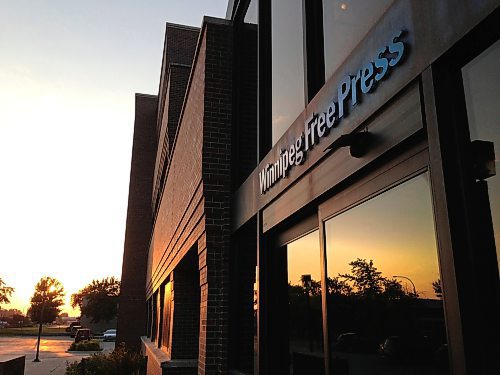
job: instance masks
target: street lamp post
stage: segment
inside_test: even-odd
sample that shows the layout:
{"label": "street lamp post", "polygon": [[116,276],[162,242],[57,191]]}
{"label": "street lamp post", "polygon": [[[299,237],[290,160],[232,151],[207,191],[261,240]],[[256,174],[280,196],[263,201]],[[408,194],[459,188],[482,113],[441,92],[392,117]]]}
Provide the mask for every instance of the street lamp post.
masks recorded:
{"label": "street lamp post", "polygon": [[48,289],[45,281],[44,285],[43,290],[42,288],[43,293],[41,293],[42,302],[40,314],[39,319],[39,327],[38,332],[37,347],[36,356],[33,362],[42,362],[39,358],[39,351],[41,336],[43,319],[44,315],[45,305],[48,299],[48,294],[52,291],[54,290],[54,286],[52,284]]}
{"label": "street lamp post", "polygon": [[416,290],[415,285],[412,280],[408,277],[399,275],[393,275],[394,278],[402,278],[407,280],[412,284],[413,288],[413,292],[416,297],[418,296]]}
{"label": "street lamp post", "polygon": [[45,304],[45,299],[42,300],[42,305],[39,320],[39,325],[38,334],[37,345],[36,358],[32,361],[35,362],[41,362],[41,360],[39,358],[39,351],[41,335],[42,327],[42,321],[44,312]]}

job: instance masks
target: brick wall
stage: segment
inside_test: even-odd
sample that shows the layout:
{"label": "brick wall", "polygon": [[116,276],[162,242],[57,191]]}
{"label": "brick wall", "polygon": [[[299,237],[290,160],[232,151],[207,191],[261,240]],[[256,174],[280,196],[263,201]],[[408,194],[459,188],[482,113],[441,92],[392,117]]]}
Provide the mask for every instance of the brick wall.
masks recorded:
{"label": "brick wall", "polygon": [[165,171],[168,164],[169,155],[175,135],[179,119],[180,109],[183,103],[184,97],[199,34],[199,29],[192,27],[167,23],[165,31],[164,47],[159,90],[159,102],[156,129],[157,135],[157,153],[154,177],[152,204],[152,210],[156,212],[159,200],[159,195],[163,187]]}
{"label": "brick wall", "polygon": [[227,374],[227,360],[229,293],[229,257],[231,228],[230,217],[231,179],[232,99],[232,27],[223,23],[208,23],[206,27],[206,66],[203,144],[203,158],[202,169],[205,200],[206,226],[205,238],[199,241],[200,258],[204,259],[204,264],[200,263],[200,281],[202,296],[200,311],[201,324],[200,331],[199,374]]}
{"label": "brick wall", "polygon": [[[190,84],[188,88],[189,93],[184,106],[178,129],[179,133],[171,154],[171,160],[160,201],[149,253],[147,284],[147,292],[150,297],[160,286],[168,276],[172,276],[174,287],[173,296],[172,343],[170,351],[174,360],[176,355],[197,360],[197,351],[199,323],[193,332],[197,335],[192,340],[196,340],[196,346],[185,346],[180,339],[182,334],[177,328],[177,324],[182,325],[184,297],[182,293],[186,283],[183,283],[182,264],[175,273],[176,268],[204,231],[203,189],[201,167],[203,132],[205,57],[206,42],[202,41],[198,49],[196,63],[193,70]],[[196,372],[196,367],[189,367],[177,366],[163,370],[168,374],[175,373],[191,373]],[[148,372],[150,366],[159,366],[159,360],[148,360]],[[199,296],[195,312],[199,312]],[[197,263],[194,270],[198,271]],[[169,358],[167,364],[173,361]],[[176,306],[178,300],[180,306]]]}
{"label": "brick wall", "polygon": [[140,344],[139,338],[145,331],[146,318],[145,289],[147,263],[149,242],[152,226],[152,217],[150,208],[155,152],[155,130],[157,102],[157,97],[148,95],[136,94],[135,103],[136,107],[129,191],[122,273],[117,329],[117,342],[123,342],[132,347],[138,348]]}
{"label": "brick wall", "polygon": [[158,207],[160,193],[163,189],[165,181],[167,167],[171,157],[171,153],[177,130],[179,119],[191,69],[191,65],[182,65],[172,63],[169,69],[167,90],[163,114],[161,121],[161,129],[158,141],[158,146],[155,169],[155,179],[152,202],[152,207],[154,213]]}
{"label": "brick wall", "polygon": [[[176,355],[188,358],[197,353],[192,347],[194,335],[182,338],[182,323],[189,325],[194,321],[192,305],[194,292],[189,290],[189,285],[182,272],[188,251],[193,248],[198,250],[199,286],[199,323],[196,335],[198,350],[198,374],[224,374],[228,372],[228,334],[231,173],[233,91],[232,28],[226,21],[205,18],[204,27],[195,59],[187,96],[181,116],[155,224],[148,260],[147,293],[150,297],[172,272],[174,283],[174,310],[172,342],[172,362]],[[182,311],[183,302],[186,309]]]}
{"label": "brick wall", "polygon": [[161,201],[159,207],[149,253],[147,281],[147,287],[149,294],[158,287],[184,255],[195,243],[204,230],[204,221],[201,161],[202,157],[204,97],[205,57],[205,42],[202,40],[198,53],[197,61],[194,69],[187,99],[178,130],[179,134],[174,147]]}
{"label": "brick wall", "polygon": [[[197,28],[169,23],[166,23],[164,43],[164,47],[162,64],[159,89],[159,106],[158,119],[162,119],[163,115],[164,103],[166,99],[166,90],[168,83],[167,77],[169,70],[171,64],[175,64],[192,65],[200,30]],[[157,130],[157,135],[159,135],[161,123],[162,122],[158,121]]]}

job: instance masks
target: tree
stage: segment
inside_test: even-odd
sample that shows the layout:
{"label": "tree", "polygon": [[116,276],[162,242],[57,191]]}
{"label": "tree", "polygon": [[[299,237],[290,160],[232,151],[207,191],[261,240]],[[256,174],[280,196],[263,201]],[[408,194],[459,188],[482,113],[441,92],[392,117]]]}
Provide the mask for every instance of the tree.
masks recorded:
{"label": "tree", "polygon": [[60,307],[64,304],[63,298],[65,293],[62,284],[56,279],[49,277],[43,277],[36,285],[34,294],[31,298],[31,303],[28,314],[32,321],[38,323],[50,323],[54,321],[61,311]]}
{"label": "tree", "polygon": [[54,321],[61,311],[59,306],[63,305],[64,289],[61,283],[57,279],[49,277],[42,277],[35,287],[35,292],[31,300],[31,305],[28,311],[31,320],[39,324],[36,356],[33,362],[40,362],[39,355],[40,338],[42,331],[42,324]]}
{"label": "tree", "polygon": [[327,286],[329,295],[346,296],[348,296],[352,294],[352,288],[346,281],[342,280],[338,277],[328,277],[327,280]]}
{"label": "tree", "polygon": [[14,288],[11,287],[6,285],[4,281],[0,277],[0,304],[5,303],[10,303],[10,301],[9,299],[13,292],[14,292]]}
{"label": "tree", "polygon": [[363,296],[371,297],[382,294],[383,288],[383,282],[385,279],[373,264],[373,259],[368,262],[364,259],[359,258],[349,263],[351,267],[351,274],[342,274],[340,276],[352,282],[357,294]]}
{"label": "tree", "polygon": [[71,304],[74,309],[77,305],[79,307],[82,314],[90,318],[93,323],[96,323],[100,321],[108,321],[112,319],[117,315],[118,303],[118,298],[120,290],[120,281],[114,277],[108,277],[101,280],[92,280],[92,282],[76,293],[71,296]]}
{"label": "tree", "polygon": [[437,298],[442,299],[443,296],[442,291],[441,281],[438,277],[438,279],[432,282],[432,286],[435,294]]}
{"label": "tree", "polygon": [[[388,300],[398,300],[407,297],[418,298],[418,294],[416,291],[410,292],[405,291],[400,281],[396,280],[394,277],[390,279],[383,276],[381,272],[374,266],[373,260],[368,261],[359,258],[350,262],[351,270],[351,274],[340,274],[338,275],[347,281],[338,280],[339,278],[328,279],[327,284],[330,293],[341,295],[354,295],[365,298],[383,297]],[[352,288],[348,283],[352,283]]]}
{"label": "tree", "polygon": [[390,279],[384,278],[383,283],[384,289],[383,296],[390,300],[398,300],[408,296],[413,297],[418,297],[412,292],[408,293],[404,291],[402,284],[398,280],[394,279]]}

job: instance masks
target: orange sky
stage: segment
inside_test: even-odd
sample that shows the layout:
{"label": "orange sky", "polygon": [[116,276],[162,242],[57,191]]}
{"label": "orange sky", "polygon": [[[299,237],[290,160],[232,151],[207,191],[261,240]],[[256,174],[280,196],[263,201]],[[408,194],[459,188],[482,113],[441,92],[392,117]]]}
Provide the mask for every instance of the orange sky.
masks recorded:
{"label": "orange sky", "polygon": [[0,278],[16,289],[10,305],[1,305],[4,309],[17,308],[25,312],[36,283],[44,276],[57,277],[67,292],[65,309],[70,315],[77,314],[69,306],[69,296],[96,278],[115,276],[120,279],[127,207],[134,118],[135,93],[157,94],[164,42],[165,22],[172,22],[200,27],[204,15],[224,17],[228,0],[151,0],[146,4],[132,0],[98,0],[78,1],[53,0],[47,1],[1,1],[0,18]]}
{"label": "orange sky", "polygon": [[[414,283],[421,298],[435,298],[431,283],[439,278],[437,252],[431,201],[427,175],[423,174],[346,212],[327,221],[325,227],[327,242],[327,268],[329,277],[350,272],[349,262],[359,258],[374,261],[374,265],[386,277],[397,275],[409,277]],[[302,274],[311,274],[313,279],[320,280],[319,232],[316,231],[288,245],[288,262],[289,281],[296,284]],[[412,290],[411,284],[403,279],[399,279],[405,288]]]}

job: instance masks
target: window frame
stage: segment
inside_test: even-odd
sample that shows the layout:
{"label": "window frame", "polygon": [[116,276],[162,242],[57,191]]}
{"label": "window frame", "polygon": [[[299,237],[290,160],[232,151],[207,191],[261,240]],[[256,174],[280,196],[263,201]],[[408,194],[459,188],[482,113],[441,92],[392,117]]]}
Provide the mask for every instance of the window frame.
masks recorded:
{"label": "window frame", "polygon": [[[477,346],[477,342],[489,342],[488,335],[498,331],[500,323],[494,317],[500,313],[494,299],[484,297],[498,294],[498,268],[494,278],[490,269],[481,269],[482,255],[491,244],[492,233],[487,233],[484,216],[485,207],[478,209],[478,205],[484,205],[484,193],[473,177],[470,160],[470,137],[463,82],[461,70],[467,64],[492,45],[500,36],[500,32],[497,26],[500,18],[500,8],[497,8],[478,25],[463,37],[427,69],[422,74],[423,90],[425,102],[425,118],[429,134],[429,149],[431,169],[437,182],[433,188],[436,202],[437,228],[440,246],[448,249],[444,253],[448,258],[446,264],[454,264],[441,272],[444,291],[448,293],[447,309],[458,311],[455,316],[447,317],[447,320],[453,319],[454,328],[450,342],[453,370],[458,374],[475,373],[496,366],[493,358],[481,359],[481,351]],[[478,283],[485,286],[480,289],[473,288]],[[487,330],[483,327],[486,320],[488,325]],[[489,312],[488,317],[484,316],[485,312]],[[479,321],[483,328],[478,327]]]}
{"label": "window frame", "polygon": [[[321,262],[321,281],[322,297],[323,319],[323,330],[325,357],[325,364],[326,374],[330,373],[331,353],[330,349],[333,338],[329,337],[328,307],[327,288],[326,282],[327,278],[326,234],[325,225],[326,221],[387,191],[394,187],[415,177],[429,170],[428,159],[428,151],[426,147],[426,142],[419,142],[404,153],[394,158],[355,183],[318,206],[318,214]],[[440,261],[439,247],[438,245],[438,258]]]}

